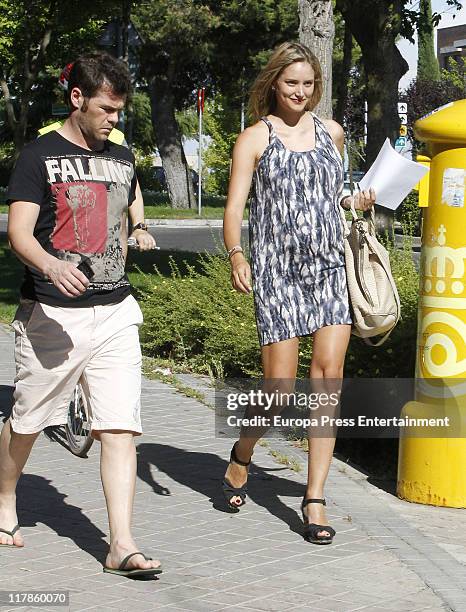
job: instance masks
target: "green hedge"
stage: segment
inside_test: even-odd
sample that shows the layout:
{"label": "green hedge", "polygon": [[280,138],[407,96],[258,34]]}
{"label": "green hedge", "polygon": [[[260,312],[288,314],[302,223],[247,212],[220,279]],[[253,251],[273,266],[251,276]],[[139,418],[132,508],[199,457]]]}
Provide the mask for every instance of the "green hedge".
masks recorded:
{"label": "green hedge", "polygon": [[403,201],[399,208],[396,211],[395,216],[396,220],[400,221],[405,235],[418,236],[420,235],[420,226],[422,215],[422,210],[419,206],[419,201],[418,192],[412,190]]}
{"label": "green hedge", "polygon": [[[231,288],[229,264],[225,257],[217,255],[204,255],[201,261],[201,270],[197,271],[188,264],[183,272],[172,260],[170,277],[158,273],[146,275],[141,302],[145,320],[141,333],[142,343],[145,354],[150,356],[170,359],[199,373],[210,373],[217,377],[228,376],[256,376],[261,374],[260,352],[255,324],[252,295],[239,294]],[[416,331],[418,288],[418,274],[412,260],[411,245],[407,244],[402,251],[391,249],[392,267],[399,291],[402,304],[402,319],[388,341],[380,348],[369,347],[360,339],[353,337],[348,350],[345,371],[346,376],[383,377],[413,377],[416,346]],[[306,339],[301,342],[299,376],[306,376],[312,352],[311,340]]]}

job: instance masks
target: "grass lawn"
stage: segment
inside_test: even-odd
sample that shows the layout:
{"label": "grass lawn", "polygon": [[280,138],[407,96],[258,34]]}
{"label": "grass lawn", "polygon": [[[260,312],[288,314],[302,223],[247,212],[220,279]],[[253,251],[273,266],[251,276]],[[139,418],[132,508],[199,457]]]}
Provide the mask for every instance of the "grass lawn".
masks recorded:
{"label": "grass lawn", "polygon": [[[201,211],[201,216],[198,215],[197,209],[197,205],[191,209],[174,209],[169,205],[168,196],[162,194],[151,192],[143,193],[145,205],[145,215],[146,219],[223,219],[224,207],[226,198],[218,196],[205,196]],[[5,190],[0,188],[0,213],[8,213],[8,206],[4,205],[5,197]],[[248,216],[248,210],[246,206],[243,217],[246,220]]]}
{"label": "grass lawn", "polygon": [[[200,217],[197,213],[197,209],[174,209],[168,206],[161,206],[145,205],[145,218],[148,219],[223,219],[224,207],[203,207],[201,213],[202,213]],[[8,213],[8,206],[3,204],[0,207],[0,213]],[[246,220],[248,214],[246,209],[243,216]]]}
{"label": "grass lawn", "polygon": [[0,321],[7,323],[12,321],[17,305],[19,297],[19,287],[23,274],[23,265],[10,250],[5,236],[0,236],[0,276],[1,280],[0,287]]}
{"label": "grass lawn", "polygon": [[201,216],[199,216],[196,209],[174,209],[168,206],[157,206],[145,205],[145,218],[148,219],[198,219],[223,219],[224,207],[203,207],[201,211]]}
{"label": "grass lawn", "polygon": [[[154,273],[155,264],[162,274],[168,276],[170,272],[169,258],[171,257],[182,272],[186,270],[184,262],[200,270],[200,256],[194,253],[172,252],[162,250],[142,253],[135,251],[129,251],[127,270],[129,278],[137,296],[139,290],[144,288],[146,275]],[[13,319],[19,298],[19,290],[23,276],[23,265],[10,250],[5,236],[0,236],[0,243],[0,322],[10,323]]]}
{"label": "grass lawn", "polygon": [[[143,192],[145,207],[145,217],[148,219],[183,219],[187,218],[216,219],[222,219],[226,197],[204,195],[202,203],[201,216],[198,215],[197,202],[192,209],[173,209],[169,204],[168,195],[163,193],[149,192]],[[8,207],[5,203],[5,189],[0,188],[0,213],[8,213]]]}

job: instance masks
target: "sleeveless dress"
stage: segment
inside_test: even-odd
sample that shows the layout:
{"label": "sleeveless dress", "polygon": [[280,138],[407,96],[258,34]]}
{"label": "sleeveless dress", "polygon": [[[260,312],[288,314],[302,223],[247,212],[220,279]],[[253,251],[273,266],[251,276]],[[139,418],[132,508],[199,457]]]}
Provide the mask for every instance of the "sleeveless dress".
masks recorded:
{"label": "sleeveless dress", "polygon": [[266,117],[261,118],[269,127],[269,144],[259,160],[253,179],[253,191],[250,205],[249,222],[250,255],[257,329],[261,346],[295,337],[306,336],[325,326],[352,323],[349,305],[344,260],[344,232],[339,208],[343,183],[343,166],[341,157],[330,135],[322,122],[312,113],[315,125],[315,149],[298,153],[287,149],[277,136],[271,123]]}

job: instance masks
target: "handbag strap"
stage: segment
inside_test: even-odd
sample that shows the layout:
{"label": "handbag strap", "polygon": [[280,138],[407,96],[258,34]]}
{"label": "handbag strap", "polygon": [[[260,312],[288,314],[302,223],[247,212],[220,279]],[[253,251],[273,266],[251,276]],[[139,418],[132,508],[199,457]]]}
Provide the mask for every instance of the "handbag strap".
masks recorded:
{"label": "handbag strap", "polygon": [[[375,224],[375,213],[374,206],[371,207],[370,212],[370,216],[368,220],[363,217],[359,217],[357,212],[355,208],[353,198],[351,198],[351,205],[349,210],[352,216],[352,223],[361,219],[361,220],[366,222],[369,235],[376,237]],[[340,212],[344,227],[345,237],[349,235],[350,231],[347,222],[343,207],[339,204]]]}
{"label": "handbag strap", "polygon": [[364,338],[363,339],[366,344],[373,347],[377,347],[382,345],[388,338],[395,327],[396,326],[396,322],[395,322],[392,328],[385,333],[383,337],[376,342],[371,341],[371,339],[366,337]]}
{"label": "handbag strap", "polygon": [[339,202],[338,204],[338,208],[339,208],[343,226],[344,234],[344,236],[346,239],[350,232],[346,218],[346,216],[343,208]]}

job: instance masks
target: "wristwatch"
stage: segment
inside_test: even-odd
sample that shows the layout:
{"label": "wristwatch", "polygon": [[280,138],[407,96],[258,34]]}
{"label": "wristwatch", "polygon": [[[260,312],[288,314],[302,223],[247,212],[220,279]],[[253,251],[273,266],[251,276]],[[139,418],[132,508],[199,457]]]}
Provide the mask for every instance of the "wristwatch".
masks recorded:
{"label": "wristwatch", "polygon": [[133,231],[137,230],[141,230],[148,231],[148,227],[146,223],[142,222],[138,223],[132,227]]}

